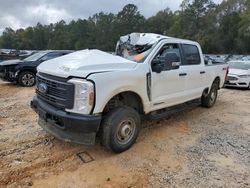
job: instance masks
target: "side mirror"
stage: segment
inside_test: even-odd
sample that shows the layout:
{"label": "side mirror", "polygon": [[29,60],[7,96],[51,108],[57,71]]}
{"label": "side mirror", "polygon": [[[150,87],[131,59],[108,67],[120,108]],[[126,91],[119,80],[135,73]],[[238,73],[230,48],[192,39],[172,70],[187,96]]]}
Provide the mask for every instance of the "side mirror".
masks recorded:
{"label": "side mirror", "polygon": [[177,55],[176,53],[168,53],[164,56],[159,57],[159,59],[154,59],[152,62],[152,71],[158,73],[160,73],[165,70],[165,71],[167,70],[178,69],[181,64],[180,59]]}
{"label": "side mirror", "polygon": [[152,71],[157,73],[161,73],[162,72],[164,67],[163,66],[163,65],[159,59],[156,59],[152,61]]}

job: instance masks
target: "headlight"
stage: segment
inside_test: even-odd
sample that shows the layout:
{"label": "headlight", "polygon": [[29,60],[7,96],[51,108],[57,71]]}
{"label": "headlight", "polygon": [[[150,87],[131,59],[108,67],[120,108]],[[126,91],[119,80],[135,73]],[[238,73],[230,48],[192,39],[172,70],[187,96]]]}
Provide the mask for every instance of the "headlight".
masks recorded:
{"label": "headlight", "polygon": [[249,75],[239,75],[240,78],[249,78],[250,77],[250,73]]}
{"label": "headlight", "polygon": [[74,78],[72,79],[67,82],[72,83],[75,85],[74,104],[74,105],[73,109],[66,109],[67,112],[71,112],[81,114],[90,114],[94,104],[94,86],[92,82],[85,80]]}

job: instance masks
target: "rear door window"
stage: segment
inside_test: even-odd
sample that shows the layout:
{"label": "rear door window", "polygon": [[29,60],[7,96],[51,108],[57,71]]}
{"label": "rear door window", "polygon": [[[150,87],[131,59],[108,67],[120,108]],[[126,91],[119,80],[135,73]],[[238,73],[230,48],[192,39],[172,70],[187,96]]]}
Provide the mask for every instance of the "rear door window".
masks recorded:
{"label": "rear door window", "polygon": [[182,44],[183,53],[184,57],[184,65],[197,65],[201,63],[201,60],[199,51],[197,46],[188,44]]}

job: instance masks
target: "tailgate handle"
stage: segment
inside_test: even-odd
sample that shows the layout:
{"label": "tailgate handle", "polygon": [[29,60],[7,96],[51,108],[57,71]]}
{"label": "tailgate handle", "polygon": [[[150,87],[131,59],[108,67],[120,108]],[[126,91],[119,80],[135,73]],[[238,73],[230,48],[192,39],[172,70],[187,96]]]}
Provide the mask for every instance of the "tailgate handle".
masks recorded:
{"label": "tailgate handle", "polygon": [[200,71],[200,74],[205,74],[207,72],[203,71]]}
{"label": "tailgate handle", "polygon": [[179,76],[187,76],[187,73],[180,73]]}

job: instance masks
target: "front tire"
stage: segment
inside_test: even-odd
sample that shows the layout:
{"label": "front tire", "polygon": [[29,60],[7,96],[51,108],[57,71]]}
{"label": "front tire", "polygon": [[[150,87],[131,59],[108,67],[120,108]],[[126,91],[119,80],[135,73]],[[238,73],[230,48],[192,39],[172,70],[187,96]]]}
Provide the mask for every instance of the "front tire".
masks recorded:
{"label": "front tire", "polygon": [[19,75],[18,79],[18,83],[22,86],[26,87],[30,87],[34,86],[36,82],[35,78],[35,74],[33,72],[27,71],[23,71],[25,72],[21,72]]}
{"label": "front tire", "polygon": [[201,100],[202,107],[203,106],[209,108],[211,108],[215,103],[217,99],[218,93],[219,84],[218,81],[214,81],[211,87],[210,92],[206,95],[202,95]]}
{"label": "front tire", "polygon": [[120,107],[109,113],[107,115],[104,119],[103,123],[102,124],[102,137],[101,139],[102,145],[116,153],[120,153],[129,149],[135,142],[138,136],[140,130],[141,124],[140,116],[138,112],[132,108],[128,107]]}

